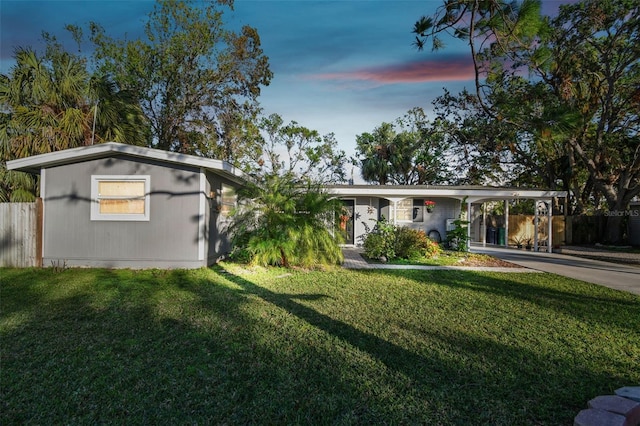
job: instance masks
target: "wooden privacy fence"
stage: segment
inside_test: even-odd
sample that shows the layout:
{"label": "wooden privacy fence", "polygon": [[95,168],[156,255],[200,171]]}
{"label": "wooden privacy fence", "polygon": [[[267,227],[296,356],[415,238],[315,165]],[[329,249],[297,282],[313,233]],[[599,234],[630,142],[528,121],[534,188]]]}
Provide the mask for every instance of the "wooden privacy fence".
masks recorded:
{"label": "wooden privacy fence", "polygon": [[33,203],[0,203],[0,267],[42,267],[42,200],[38,199]]}
{"label": "wooden privacy fence", "polygon": [[[525,240],[530,239],[533,243],[535,232],[535,216],[531,215],[509,215],[509,245],[515,245],[518,240]],[[565,220],[564,216],[552,216],[552,243],[554,246],[567,244],[565,232]],[[538,235],[539,241],[543,242],[547,240],[548,220],[547,216],[539,216]]]}

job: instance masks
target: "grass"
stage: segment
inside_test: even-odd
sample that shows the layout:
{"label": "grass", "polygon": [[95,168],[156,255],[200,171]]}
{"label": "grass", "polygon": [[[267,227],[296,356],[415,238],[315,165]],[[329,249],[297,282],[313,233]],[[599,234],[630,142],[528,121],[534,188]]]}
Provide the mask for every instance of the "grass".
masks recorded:
{"label": "grass", "polygon": [[[386,263],[392,264],[407,265],[444,266],[509,266],[513,267],[518,266],[501,261],[492,256],[476,253],[445,250],[437,256],[433,257],[422,257],[407,259],[398,258],[390,260]],[[372,263],[381,263],[377,260],[364,257],[367,262]]]}
{"label": "grass", "polygon": [[1,350],[0,389],[0,424],[94,424],[98,423],[205,424],[568,424],[589,399],[622,386],[640,384],[640,297],[549,274],[508,274],[455,271],[389,271],[385,270],[305,272],[277,270],[246,270],[227,264],[226,269],[185,271],[68,269],[58,273],[49,269],[0,269],[0,324]]}

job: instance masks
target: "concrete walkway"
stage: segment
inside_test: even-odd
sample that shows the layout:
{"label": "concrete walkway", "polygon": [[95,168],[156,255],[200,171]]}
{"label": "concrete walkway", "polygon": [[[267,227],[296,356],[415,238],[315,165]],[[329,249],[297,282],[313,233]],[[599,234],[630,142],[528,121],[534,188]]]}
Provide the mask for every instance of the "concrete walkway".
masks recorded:
{"label": "concrete walkway", "polygon": [[552,273],[596,284],[602,285],[607,287],[640,295],[640,266],[635,265],[614,263],[562,254],[537,252],[493,246],[472,245],[471,252],[486,254],[518,265],[540,271]]}

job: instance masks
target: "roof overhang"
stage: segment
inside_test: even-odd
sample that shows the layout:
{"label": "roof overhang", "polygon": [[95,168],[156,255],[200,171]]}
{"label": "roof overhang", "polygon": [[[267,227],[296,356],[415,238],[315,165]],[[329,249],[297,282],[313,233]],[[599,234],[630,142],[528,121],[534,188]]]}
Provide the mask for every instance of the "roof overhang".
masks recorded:
{"label": "roof overhang", "polygon": [[473,203],[497,200],[529,199],[546,200],[558,197],[562,198],[567,196],[567,191],[559,191],[535,189],[470,186],[440,186],[410,185],[332,185],[327,187],[329,192],[339,197],[378,197],[393,200],[414,197],[440,197],[453,198]]}
{"label": "roof overhang", "polygon": [[42,169],[91,160],[121,155],[158,161],[164,163],[195,167],[212,171],[233,181],[240,183],[246,182],[248,178],[243,172],[225,161],[172,152],[156,149],[112,142],[64,150],[13,160],[7,162],[7,169],[25,172],[38,175]]}

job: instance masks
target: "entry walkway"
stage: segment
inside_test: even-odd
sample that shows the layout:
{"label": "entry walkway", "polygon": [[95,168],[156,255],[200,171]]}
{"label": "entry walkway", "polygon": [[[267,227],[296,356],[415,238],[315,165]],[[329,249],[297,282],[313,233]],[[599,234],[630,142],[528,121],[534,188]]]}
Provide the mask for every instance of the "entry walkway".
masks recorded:
{"label": "entry walkway", "polygon": [[602,285],[607,287],[640,295],[640,266],[627,264],[620,264],[585,258],[554,253],[534,252],[523,250],[492,246],[483,247],[479,245],[472,244],[471,251],[477,253],[487,254],[518,265],[540,271],[552,273],[596,284]]}

